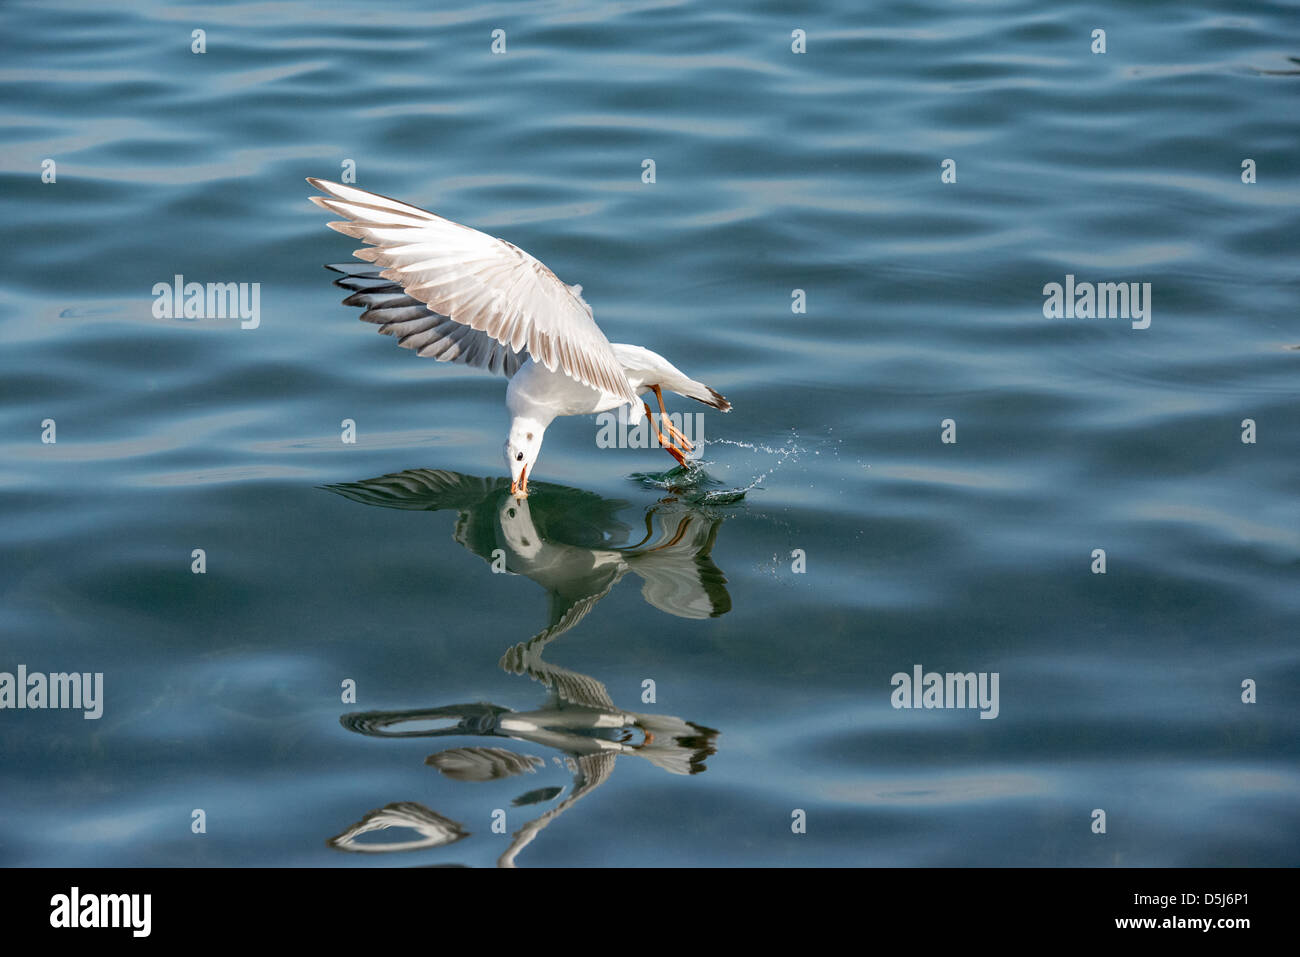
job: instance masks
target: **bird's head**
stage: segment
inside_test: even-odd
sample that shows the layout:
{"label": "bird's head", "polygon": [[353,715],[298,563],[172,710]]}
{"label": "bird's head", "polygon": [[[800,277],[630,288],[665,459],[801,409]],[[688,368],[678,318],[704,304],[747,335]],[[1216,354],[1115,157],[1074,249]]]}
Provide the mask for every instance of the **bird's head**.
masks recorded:
{"label": "bird's head", "polygon": [[504,451],[511,478],[511,494],[523,499],[527,497],[527,479],[539,455],[545,428],[536,422],[518,418],[512,424]]}

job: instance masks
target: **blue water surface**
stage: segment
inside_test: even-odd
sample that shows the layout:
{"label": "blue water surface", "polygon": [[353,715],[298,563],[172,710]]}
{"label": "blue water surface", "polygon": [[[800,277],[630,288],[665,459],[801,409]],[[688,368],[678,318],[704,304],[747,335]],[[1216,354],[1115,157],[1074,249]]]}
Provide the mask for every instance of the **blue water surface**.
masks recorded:
{"label": "blue water surface", "polygon": [[[1300,16],[1294,3],[712,3],[636,2],[112,4],[29,0],[0,8],[0,200],[7,239],[0,282],[0,671],[103,673],[103,717],[67,710],[0,709],[0,863],[8,865],[1294,865],[1300,861],[1300,509],[1299,144]],[[358,242],[330,231],[304,180],[352,171],[358,184],[511,240],[578,284],[610,338],[656,349],[735,404],[729,415],[669,395],[671,411],[702,414],[698,461],[683,471],[659,448],[602,448],[592,417],[552,425],[524,504],[507,490],[504,380],[402,351],[359,321],[322,265],[346,261]],[[1045,317],[1045,285],[1070,282],[1150,283],[1148,328],[1124,318]],[[999,675],[997,717],[973,708],[894,708],[892,678],[922,671]],[[157,317],[153,288],[183,280],[259,284],[259,320]]]}

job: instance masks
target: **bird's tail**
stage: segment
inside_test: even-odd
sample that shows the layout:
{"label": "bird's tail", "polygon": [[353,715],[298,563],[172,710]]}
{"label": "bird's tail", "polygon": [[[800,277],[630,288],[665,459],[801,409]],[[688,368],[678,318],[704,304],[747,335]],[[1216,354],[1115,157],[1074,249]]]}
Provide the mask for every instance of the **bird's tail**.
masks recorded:
{"label": "bird's tail", "polygon": [[691,379],[662,356],[642,346],[611,342],[611,347],[623,368],[630,378],[639,383],[638,392],[653,386],[695,399],[723,412],[731,410],[731,403],[717,391],[701,382]]}
{"label": "bird's tail", "polygon": [[671,390],[681,395],[695,399],[723,412],[729,412],[732,407],[730,402],[716,390],[698,381],[687,379],[669,386]]}

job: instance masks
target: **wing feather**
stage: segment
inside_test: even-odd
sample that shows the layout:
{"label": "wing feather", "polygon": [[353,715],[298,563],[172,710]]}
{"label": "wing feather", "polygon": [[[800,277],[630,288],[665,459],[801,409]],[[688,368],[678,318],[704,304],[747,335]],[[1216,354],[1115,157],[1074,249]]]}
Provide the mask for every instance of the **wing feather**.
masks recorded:
{"label": "wing feather", "polygon": [[352,293],[342,301],[345,305],[362,307],[362,320],[378,325],[380,333],[393,336],[402,347],[441,361],[453,361],[512,377],[527,357],[520,351],[512,351],[487,334],[431,311],[425,303],[408,295],[398,283],[383,277],[372,267],[359,264],[343,264],[326,267],[345,275],[334,283]]}
{"label": "wing feather", "polygon": [[[331,228],[369,244],[353,255],[378,267],[375,276],[397,283],[398,290],[385,290],[385,296],[402,292],[437,315],[490,338],[513,354],[525,351],[540,365],[633,403],[639,400],[619,361],[581,296],[538,260],[512,244],[402,202],[352,187],[311,178],[308,182],[326,195],[309,197],[318,205],[347,219],[328,223]],[[456,358],[478,360],[490,366],[507,359],[470,338],[450,339],[445,345],[440,337],[418,348],[421,353],[445,359],[454,348]],[[383,308],[404,310],[410,305],[393,298]],[[402,311],[401,321],[417,318]],[[361,303],[373,312],[377,303]],[[420,334],[440,328],[432,324]]]}

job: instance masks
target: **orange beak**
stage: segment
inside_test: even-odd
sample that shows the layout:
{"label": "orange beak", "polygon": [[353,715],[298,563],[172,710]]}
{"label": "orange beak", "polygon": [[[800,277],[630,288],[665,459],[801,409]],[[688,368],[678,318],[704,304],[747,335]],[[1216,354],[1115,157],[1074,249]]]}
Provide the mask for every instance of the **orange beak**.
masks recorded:
{"label": "orange beak", "polygon": [[525,466],[521,471],[519,482],[512,482],[511,487],[511,494],[519,498],[528,498],[527,483],[527,467]]}

